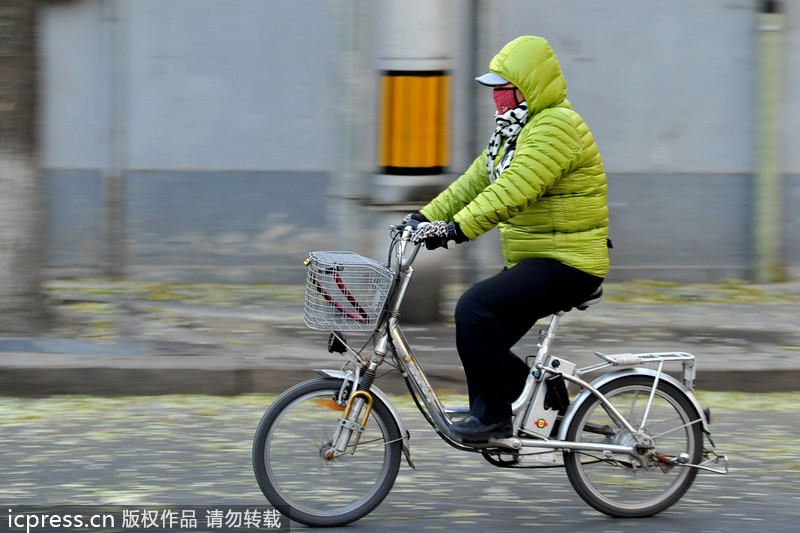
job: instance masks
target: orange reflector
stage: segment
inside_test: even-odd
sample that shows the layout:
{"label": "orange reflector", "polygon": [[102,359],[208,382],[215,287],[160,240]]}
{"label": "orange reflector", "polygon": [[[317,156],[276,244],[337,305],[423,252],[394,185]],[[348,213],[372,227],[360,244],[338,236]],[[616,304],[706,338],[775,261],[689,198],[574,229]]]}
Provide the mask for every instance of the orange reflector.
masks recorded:
{"label": "orange reflector", "polygon": [[316,401],[317,405],[321,407],[326,408],[333,410],[340,411],[344,411],[345,407],[338,405],[335,401],[328,399],[321,399]]}

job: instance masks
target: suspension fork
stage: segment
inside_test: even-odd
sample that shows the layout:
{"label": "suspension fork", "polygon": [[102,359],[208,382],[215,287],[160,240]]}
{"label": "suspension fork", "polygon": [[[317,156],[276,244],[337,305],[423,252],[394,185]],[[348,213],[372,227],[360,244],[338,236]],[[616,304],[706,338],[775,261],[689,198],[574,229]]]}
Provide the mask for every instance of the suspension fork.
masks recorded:
{"label": "suspension fork", "polygon": [[[369,419],[372,409],[374,400],[372,396],[368,391],[362,390],[358,390],[350,396],[343,415],[338,419],[339,425],[332,441],[334,446],[326,451],[326,459],[332,459],[336,456],[345,453],[354,432],[356,433],[351,454],[355,452],[357,447],[362,433]],[[356,421],[363,407],[364,413],[360,423]]]}
{"label": "suspension fork", "polygon": [[[331,446],[323,453],[327,459],[331,459],[346,452],[354,433],[355,433],[351,454],[354,454],[372,411],[374,399],[370,391],[375,378],[377,368],[382,364],[386,354],[385,349],[383,353],[376,347],[376,354],[361,374],[362,368],[357,368],[353,381],[353,390],[349,397],[343,414],[338,420],[338,425],[331,441]],[[386,333],[379,339],[378,346],[386,345],[388,341],[384,340]],[[345,379],[339,394],[339,399],[343,393],[349,380]]]}

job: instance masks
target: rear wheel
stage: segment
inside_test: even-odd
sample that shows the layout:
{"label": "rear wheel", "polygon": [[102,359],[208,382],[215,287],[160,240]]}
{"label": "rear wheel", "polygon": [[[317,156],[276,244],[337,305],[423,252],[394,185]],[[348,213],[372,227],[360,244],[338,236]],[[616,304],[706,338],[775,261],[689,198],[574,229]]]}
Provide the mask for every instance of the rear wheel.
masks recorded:
{"label": "rear wheel", "polygon": [[260,488],[270,503],[296,521],[311,526],[334,526],[347,524],[361,518],[378,506],[391,489],[398,472],[401,458],[401,435],[393,416],[384,403],[375,397],[372,410],[356,449],[353,450],[354,436],[345,452],[329,459],[331,443],[344,409],[336,403],[343,381],[329,378],[304,382],[283,393],[266,411],[255,434],[253,449],[253,466]]}
{"label": "rear wheel", "polygon": [[[616,517],[643,517],[659,513],[672,505],[688,490],[697,474],[697,469],[672,465],[666,460],[681,457],[690,464],[698,464],[702,456],[702,431],[700,415],[686,393],[677,387],[662,380],[658,386],[643,426],[642,422],[654,381],[654,377],[637,375],[619,378],[600,387],[600,392],[606,397],[637,431],[642,432],[654,447],[640,455],[630,455],[576,452],[565,454],[565,467],[571,484],[584,501],[601,512]],[[591,396],[579,407],[567,430],[566,441],[604,443],[630,446],[636,444],[636,439],[611,415],[596,396]]]}

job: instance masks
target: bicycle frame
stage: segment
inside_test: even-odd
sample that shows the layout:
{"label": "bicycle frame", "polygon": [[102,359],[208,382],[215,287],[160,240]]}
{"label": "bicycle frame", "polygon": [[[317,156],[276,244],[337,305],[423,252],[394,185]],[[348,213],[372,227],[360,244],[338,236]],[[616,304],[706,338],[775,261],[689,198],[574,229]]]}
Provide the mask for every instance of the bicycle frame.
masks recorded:
{"label": "bicycle frame", "polygon": [[[699,470],[727,474],[727,457],[716,453],[707,427],[709,415],[691,394],[695,377],[694,355],[684,353],[596,354],[603,362],[576,370],[576,364],[550,353],[564,311],[555,313],[540,336],[539,347],[519,397],[512,403],[513,421],[511,436],[474,443],[460,436],[458,424],[470,409],[447,409],[429,382],[400,326],[400,311],[414,273],[412,265],[421,246],[410,244],[417,226],[393,227],[388,265],[347,251],[313,252],[309,253],[304,319],[309,328],[331,332],[327,350],[340,353],[347,361],[340,370],[314,370],[325,378],[301,382],[280,395],[264,413],[253,440],[253,466],[258,484],[267,499],[290,518],[311,526],[340,526],[364,517],[385,499],[397,477],[403,454],[411,469],[410,435],[392,401],[374,384],[379,367],[385,362],[402,375],[419,410],[443,440],[458,450],[478,453],[492,465],[505,468],[535,468],[563,466],[576,493],[593,508],[612,517],[641,518],[661,512],[677,502],[691,486]],[[360,350],[350,347],[338,330],[366,332],[370,337]],[[663,371],[667,363],[681,363],[683,371],[678,379]],[[590,381],[583,374],[610,367],[632,367],[601,374]],[[576,306],[582,310],[600,300],[599,295]],[[565,382],[581,389],[571,398]],[[374,349],[372,355],[364,351],[371,342]],[[725,468],[711,467],[721,462]]]}
{"label": "bicycle frame", "polygon": [[[576,370],[574,374],[561,374],[566,380],[580,387],[582,391],[566,411],[556,439],[518,437],[526,413],[539,388],[545,386],[544,379],[547,375],[560,374],[557,369],[549,365],[551,344],[555,338],[562,312],[553,315],[546,330],[542,332],[538,351],[522,393],[512,404],[514,419],[514,437],[499,439],[490,439],[487,443],[463,444],[453,431],[453,416],[467,412],[446,408],[425,375],[400,327],[400,310],[414,272],[412,265],[421,246],[413,245],[408,251],[410,230],[405,228],[397,249],[397,286],[384,318],[378,327],[380,332],[375,344],[374,355],[364,370],[375,372],[392,350],[395,354],[402,374],[412,386],[435,428],[442,438],[455,447],[466,451],[504,450],[511,452],[534,448],[538,454],[554,450],[609,454],[641,455],[651,448],[646,435],[636,429],[598,389],[604,384],[623,375],[644,373],[653,377],[654,381],[642,420],[634,421],[640,427],[644,427],[659,381],[667,381],[685,391],[696,409],[697,417],[688,424],[701,424],[707,434],[708,428],[702,409],[693,396],[687,392],[693,389],[695,376],[694,355],[676,352],[607,355],[595,353],[606,362]],[[578,442],[564,440],[569,422],[578,407],[591,395],[596,396],[608,412],[631,436],[632,445]],[[611,366],[640,365],[648,363],[658,364],[656,369],[643,368],[631,369],[605,375],[592,383],[583,380],[580,375]],[[683,366],[681,383],[663,371],[664,363],[680,362]],[[724,472],[702,465],[684,465],[676,458],[674,463],[719,473],[727,473],[727,459],[722,457],[725,462]],[[353,390],[358,389],[358,376],[354,376]]]}

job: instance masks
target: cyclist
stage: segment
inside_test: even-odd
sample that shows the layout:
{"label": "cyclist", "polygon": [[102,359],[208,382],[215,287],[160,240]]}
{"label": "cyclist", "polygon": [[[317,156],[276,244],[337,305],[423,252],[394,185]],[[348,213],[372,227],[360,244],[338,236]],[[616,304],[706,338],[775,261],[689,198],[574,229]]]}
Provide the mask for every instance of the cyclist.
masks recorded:
{"label": "cyclist", "polygon": [[489,64],[490,71],[475,80],[493,89],[496,128],[486,149],[475,159],[466,172],[417,213],[406,216],[421,222],[413,240],[432,250],[450,240],[459,243],[469,241],[498,226],[506,267],[499,273],[470,287],[459,299],[455,313],[457,349],[466,373],[470,404],[470,416],[454,425],[454,432],[465,442],[481,442],[491,437],[511,437],[511,404],[523,389],[530,368],[510,350],[539,319],[585,300],[600,286],[609,269],[606,179],[602,161],[590,130],[566,98],[566,84],[554,51],[544,37],[520,36],[504,46]]}

